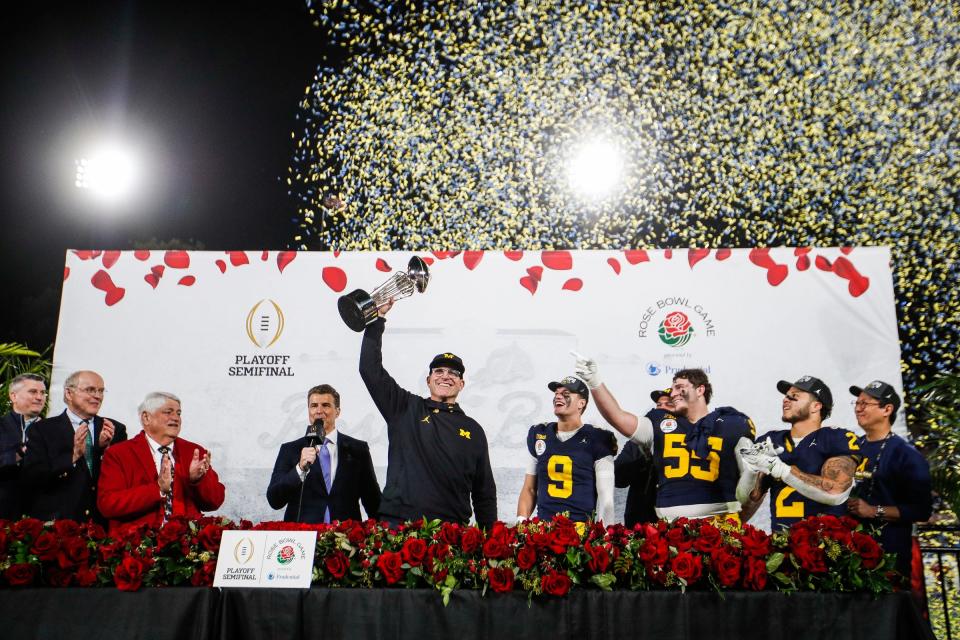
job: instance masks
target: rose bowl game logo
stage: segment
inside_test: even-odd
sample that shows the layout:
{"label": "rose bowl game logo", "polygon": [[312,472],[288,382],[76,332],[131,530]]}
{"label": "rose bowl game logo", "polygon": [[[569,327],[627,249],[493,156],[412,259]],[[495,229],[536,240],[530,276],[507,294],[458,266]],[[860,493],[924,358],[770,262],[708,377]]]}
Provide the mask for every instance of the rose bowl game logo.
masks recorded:
{"label": "rose bowl game logo", "polygon": [[660,340],[665,344],[671,347],[681,347],[685,345],[691,340],[694,335],[694,329],[687,315],[680,311],[673,311],[666,316],[659,326],[658,333]]}
{"label": "rose bowl game logo", "polygon": [[279,564],[284,565],[288,564],[293,561],[295,555],[295,551],[291,545],[283,545],[278,552],[277,556],[277,560]]}

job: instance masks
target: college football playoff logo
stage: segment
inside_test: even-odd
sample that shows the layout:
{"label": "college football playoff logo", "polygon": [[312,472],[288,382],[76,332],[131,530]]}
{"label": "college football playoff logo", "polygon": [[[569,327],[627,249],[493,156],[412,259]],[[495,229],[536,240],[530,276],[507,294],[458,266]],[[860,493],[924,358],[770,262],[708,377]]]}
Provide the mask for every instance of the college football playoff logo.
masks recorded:
{"label": "college football playoff logo", "polygon": [[248,537],[242,539],[235,545],[234,552],[234,557],[237,563],[242,565],[248,563],[253,558],[254,552],[254,545],[252,539]]}
{"label": "college football playoff logo", "polygon": [[268,348],[274,345],[279,339],[284,329],[285,320],[283,312],[277,303],[271,299],[263,299],[254,305],[250,310],[246,319],[246,330],[248,337],[253,344],[260,348]]}
{"label": "college football playoff logo", "polygon": [[681,347],[687,344],[692,338],[694,334],[694,329],[687,315],[679,311],[673,311],[666,316],[659,326],[658,331],[659,338],[665,344],[671,347]]}

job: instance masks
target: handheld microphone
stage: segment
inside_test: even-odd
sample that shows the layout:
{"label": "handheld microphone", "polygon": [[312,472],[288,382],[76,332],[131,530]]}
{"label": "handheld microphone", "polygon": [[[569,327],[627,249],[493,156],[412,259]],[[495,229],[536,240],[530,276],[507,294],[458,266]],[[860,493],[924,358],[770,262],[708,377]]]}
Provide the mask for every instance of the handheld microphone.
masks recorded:
{"label": "handheld microphone", "polygon": [[[317,418],[308,428],[306,435],[308,443],[308,446],[315,447],[320,443],[320,435],[323,431],[324,427],[324,423],[322,418]],[[304,472],[308,472],[313,464],[309,463],[305,465]]]}

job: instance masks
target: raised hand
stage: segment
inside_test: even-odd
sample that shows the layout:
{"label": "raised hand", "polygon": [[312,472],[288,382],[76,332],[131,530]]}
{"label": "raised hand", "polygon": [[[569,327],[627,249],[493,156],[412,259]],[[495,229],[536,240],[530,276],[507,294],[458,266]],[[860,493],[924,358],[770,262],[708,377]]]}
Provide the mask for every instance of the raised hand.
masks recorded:
{"label": "raised hand", "polygon": [[102,449],[107,447],[112,441],[115,431],[115,427],[111,420],[105,418],[98,438],[98,447]]}
{"label": "raised hand", "polygon": [[571,350],[570,352],[576,359],[575,370],[575,374],[585,382],[589,389],[593,390],[599,387],[602,383],[599,376],[598,369],[598,365],[595,360]]}
{"label": "raised hand", "polygon": [[211,455],[208,451],[201,460],[199,453],[199,449],[195,449],[189,467],[189,478],[191,483],[198,483],[210,468],[211,462]]}

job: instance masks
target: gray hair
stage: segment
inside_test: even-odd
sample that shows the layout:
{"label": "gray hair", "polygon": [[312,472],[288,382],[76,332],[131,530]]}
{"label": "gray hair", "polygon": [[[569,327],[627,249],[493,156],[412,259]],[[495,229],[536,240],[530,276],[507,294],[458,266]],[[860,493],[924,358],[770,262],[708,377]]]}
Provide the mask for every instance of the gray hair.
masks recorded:
{"label": "gray hair", "polygon": [[25,373],[16,376],[11,381],[9,385],[9,391],[14,393],[18,392],[25,382],[30,381],[40,382],[46,385],[45,379],[39,375],[31,373]]}
{"label": "gray hair", "polygon": [[155,391],[148,393],[138,407],[138,414],[146,413],[151,413],[157,410],[169,400],[182,404],[179,398],[173,394],[168,392]]}
{"label": "gray hair", "polygon": [[67,402],[66,390],[72,388],[76,388],[80,377],[85,373],[92,373],[99,375],[92,371],[88,370],[79,370],[70,374],[63,383],[64,398],[64,402]]}

